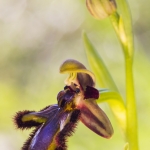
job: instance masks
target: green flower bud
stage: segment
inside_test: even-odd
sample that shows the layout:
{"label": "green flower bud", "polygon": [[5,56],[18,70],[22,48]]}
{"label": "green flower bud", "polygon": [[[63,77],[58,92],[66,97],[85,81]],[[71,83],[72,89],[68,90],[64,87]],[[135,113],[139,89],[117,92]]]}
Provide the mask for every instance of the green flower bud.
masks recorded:
{"label": "green flower bud", "polygon": [[93,16],[94,17],[97,19],[103,19],[107,17],[116,11],[117,6],[115,0],[86,0],[86,4],[88,9]]}

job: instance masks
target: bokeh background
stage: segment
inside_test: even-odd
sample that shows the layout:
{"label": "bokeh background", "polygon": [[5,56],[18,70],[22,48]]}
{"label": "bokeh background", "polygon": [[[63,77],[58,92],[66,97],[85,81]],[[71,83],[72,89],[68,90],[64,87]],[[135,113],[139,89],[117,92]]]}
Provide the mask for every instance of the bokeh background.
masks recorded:
{"label": "bokeh background", "polygon": [[[38,110],[43,108],[48,105],[57,103],[56,102],[57,93],[64,88],[64,81],[67,76],[59,74],[59,66],[68,58],[76,59],[84,64],[88,68],[89,68],[81,36],[82,30],[85,30],[106,64],[118,87],[125,100],[125,89],[124,60],[122,50],[108,18],[101,21],[95,20],[89,13],[85,5],[85,0],[4,0],[0,0],[0,150],[19,150],[23,143],[27,138],[31,130],[27,131],[21,131],[16,129],[12,121],[15,112],[26,109],[31,110]],[[150,18],[149,11],[150,1],[146,0],[131,0],[129,3],[131,9],[135,39],[134,77],[137,103],[139,140],[139,145],[141,150],[149,150],[150,124],[150,86],[150,53],[149,49],[150,43]],[[104,139],[95,134],[87,128],[81,123],[80,123],[74,135],[68,140],[69,150],[122,150],[125,143],[124,138],[107,104],[100,104],[100,106],[106,113],[109,117],[113,125],[115,131],[114,135],[110,140]]]}

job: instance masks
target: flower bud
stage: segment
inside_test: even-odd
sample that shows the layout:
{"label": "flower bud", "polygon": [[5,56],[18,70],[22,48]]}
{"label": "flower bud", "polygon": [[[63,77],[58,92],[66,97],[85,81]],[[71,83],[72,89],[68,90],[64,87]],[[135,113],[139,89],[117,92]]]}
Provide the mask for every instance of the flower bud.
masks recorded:
{"label": "flower bud", "polygon": [[107,17],[116,11],[117,6],[115,0],[86,0],[86,4],[88,9],[93,16],[94,17],[97,19],[103,19]]}

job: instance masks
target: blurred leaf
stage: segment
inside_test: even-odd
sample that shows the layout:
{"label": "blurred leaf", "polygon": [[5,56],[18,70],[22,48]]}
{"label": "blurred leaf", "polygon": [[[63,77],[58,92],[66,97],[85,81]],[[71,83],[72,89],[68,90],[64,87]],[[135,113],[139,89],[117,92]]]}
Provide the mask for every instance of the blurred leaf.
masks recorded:
{"label": "blurred leaf", "polygon": [[[112,24],[117,35],[123,50],[125,56],[130,57],[132,58],[133,54],[133,42],[132,27],[130,27],[130,29],[129,26],[131,26],[130,21],[129,22],[125,20],[123,20],[122,15],[118,14],[118,12],[113,13],[110,17],[109,17]],[[128,28],[126,28],[125,24],[126,25],[127,24],[128,26]],[[124,23],[127,22],[126,24]],[[129,31],[128,30],[128,29],[129,28]]]}
{"label": "blurred leaf", "polygon": [[125,116],[126,112],[125,107],[122,102],[123,101],[121,95],[116,92],[108,91],[104,90],[100,90],[100,96],[98,100],[97,101],[98,103],[107,102],[111,108],[111,109],[113,112],[113,113],[116,117],[119,124],[123,130],[124,132],[126,129],[126,114]]}
{"label": "blurred leaf", "polygon": [[129,143],[126,143],[124,147],[124,150],[129,150]]}
{"label": "blurred leaf", "polygon": [[119,124],[125,133],[126,123],[126,109],[124,103],[112,78],[104,63],[99,55],[96,51],[93,45],[92,45],[85,32],[83,32],[83,36],[84,44],[87,55],[88,60],[91,67],[93,71],[96,76],[97,81],[99,85],[99,86],[103,86],[107,87],[116,92],[107,92],[101,93],[100,100],[98,100],[98,102],[107,101],[113,113],[118,121]]}
{"label": "blurred leaf", "polygon": [[125,55],[128,54],[127,43],[128,45],[127,41],[126,32],[125,34],[124,24],[121,16],[116,12],[114,13],[109,17],[112,24],[117,35],[123,50],[124,50],[124,53]]}
{"label": "blurred leaf", "polygon": [[128,53],[128,56],[131,56],[132,58],[134,50],[133,45],[133,33],[132,24],[132,20],[130,10],[128,4],[129,3],[125,0],[117,0],[117,5],[119,10],[118,10],[120,15],[122,19],[122,23],[124,27],[123,26],[124,30],[124,31],[126,35],[127,43],[126,42],[127,46],[127,49],[126,49]]}
{"label": "blurred leaf", "polygon": [[92,44],[88,38],[85,32],[83,32],[83,37],[85,49],[87,56],[90,66],[94,73],[96,77],[97,81],[99,85],[99,86],[104,87],[108,87],[113,90],[115,91],[119,91],[118,90],[112,78],[103,61],[99,54],[97,52]]}

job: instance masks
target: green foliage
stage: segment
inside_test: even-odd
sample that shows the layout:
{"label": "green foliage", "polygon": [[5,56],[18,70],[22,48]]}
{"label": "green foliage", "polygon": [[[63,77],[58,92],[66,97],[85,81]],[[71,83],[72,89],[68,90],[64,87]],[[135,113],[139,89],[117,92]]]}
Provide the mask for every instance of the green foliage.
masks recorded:
{"label": "green foliage", "polygon": [[[9,150],[18,150],[22,145],[31,131],[21,132],[17,131],[13,125],[12,118],[16,111],[28,109],[39,110],[46,106],[57,102],[56,97],[58,91],[62,90],[64,86],[63,81],[67,77],[59,74],[59,67],[62,62],[69,58],[77,59],[88,67],[87,59],[83,50],[81,39],[81,31],[85,29],[91,42],[97,50],[91,51],[86,51],[90,63],[91,71],[94,70],[96,77],[96,82],[100,88],[108,88],[107,92],[101,89],[101,95],[99,100],[100,106],[106,113],[109,117],[114,127],[114,136],[109,140],[103,139],[89,131],[84,125],[80,124],[76,130],[74,136],[69,139],[68,146],[70,150],[85,150],[98,149],[107,150],[105,149],[118,150],[122,149],[126,143],[119,129],[127,124],[122,125],[111,115],[117,116],[119,111],[110,111],[103,102],[108,103],[111,109],[120,109],[121,104],[125,109],[123,99],[126,107],[127,102],[126,99],[129,99],[129,103],[134,100],[125,95],[125,89],[124,82],[131,82],[124,79],[124,70],[121,51],[118,42],[111,25],[115,28],[116,33],[119,25],[120,32],[128,36],[130,50],[132,49],[133,34],[131,23],[134,27],[134,38],[136,50],[133,63],[131,59],[126,59],[126,64],[132,64],[134,68],[130,65],[129,74],[133,69],[134,75],[134,80],[137,111],[138,116],[139,148],[143,150],[149,150],[150,121],[148,120],[150,103],[149,85],[150,81],[149,74],[150,76],[150,55],[149,50],[150,20],[149,9],[150,1],[135,1],[137,0],[128,1],[131,9],[129,10],[127,1],[120,0],[116,0],[117,6],[117,13],[104,20],[99,21],[94,19],[89,15],[85,6],[85,1],[73,1],[69,0],[61,1],[25,1],[6,0],[1,2],[1,20],[0,29],[1,33],[0,52],[0,115],[1,122],[0,127],[0,149]],[[128,118],[131,117],[129,123],[134,125],[129,128],[128,136],[135,136],[134,131],[136,127],[134,123],[134,114],[129,110],[134,111],[135,102],[133,106],[128,105]],[[132,86],[128,83],[128,95],[130,95]],[[133,56],[133,51],[131,51],[129,56]],[[125,50],[121,42],[123,53]],[[131,21],[131,10],[133,21]],[[117,35],[120,42],[119,34]],[[123,148],[127,149],[128,145]],[[133,139],[129,142],[129,146]],[[112,102],[112,108],[110,104]]]}
{"label": "green foliage", "polygon": [[[122,2],[118,4],[119,9],[120,7],[120,12],[118,13],[117,11],[111,14],[109,18],[119,39],[121,45],[124,52],[125,63],[126,81],[126,108],[124,107],[122,99],[118,99],[118,101],[113,98],[109,97],[110,98],[106,101],[110,101],[114,100],[115,102],[111,104],[110,102],[109,104],[110,106],[117,119],[121,122],[120,124],[124,130],[124,133],[129,143],[130,147],[131,150],[138,150],[138,144],[137,123],[137,119],[136,108],[134,91],[133,78],[132,63],[133,65],[133,56],[134,48],[132,28],[132,23],[128,6],[126,1],[120,1]],[[106,84],[111,88],[116,90],[117,89],[111,77],[111,76],[103,62],[101,58],[97,53],[94,48],[85,34],[84,34],[83,38],[85,47],[86,49],[87,55],[89,62],[92,67],[93,71],[97,74],[97,79],[99,80],[99,85],[104,84],[104,81],[109,83]],[[121,105],[119,111],[117,110],[119,109],[114,109],[114,107],[120,105]],[[113,97],[113,93],[111,96]],[[124,114],[120,116],[120,114]],[[99,76],[98,75],[101,75],[101,77]],[[99,71],[96,70],[101,70]],[[101,78],[100,80],[98,79]]]}

